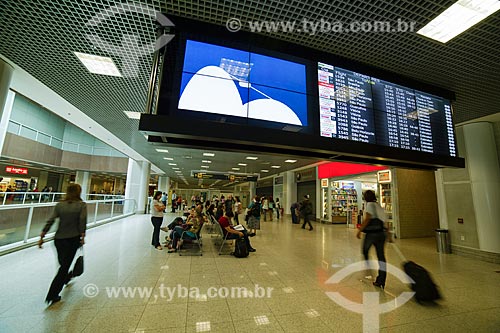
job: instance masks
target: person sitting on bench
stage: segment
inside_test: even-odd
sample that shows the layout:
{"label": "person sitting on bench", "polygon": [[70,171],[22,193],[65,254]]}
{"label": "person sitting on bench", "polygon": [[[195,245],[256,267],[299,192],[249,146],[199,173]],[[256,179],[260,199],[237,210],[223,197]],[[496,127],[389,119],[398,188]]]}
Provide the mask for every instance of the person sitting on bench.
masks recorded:
{"label": "person sitting on bench", "polygon": [[249,252],[255,252],[256,250],[251,246],[247,230],[242,226],[243,230],[239,231],[234,229],[234,228],[230,223],[230,219],[234,217],[234,213],[231,211],[227,211],[218,221],[225,235],[226,239],[236,239],[242,237],[244,237],[247,247]]}

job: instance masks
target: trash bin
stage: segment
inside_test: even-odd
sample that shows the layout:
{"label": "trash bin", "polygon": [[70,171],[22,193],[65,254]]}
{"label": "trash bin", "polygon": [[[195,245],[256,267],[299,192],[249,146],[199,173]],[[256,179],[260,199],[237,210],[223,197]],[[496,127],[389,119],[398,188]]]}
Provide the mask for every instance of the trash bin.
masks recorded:
{"label": "trash bin", "polygon": [[436,239],[437,251],[440,253],[451,253],[451,247],[449,235],[449,231],[446,229],[436,229]]}

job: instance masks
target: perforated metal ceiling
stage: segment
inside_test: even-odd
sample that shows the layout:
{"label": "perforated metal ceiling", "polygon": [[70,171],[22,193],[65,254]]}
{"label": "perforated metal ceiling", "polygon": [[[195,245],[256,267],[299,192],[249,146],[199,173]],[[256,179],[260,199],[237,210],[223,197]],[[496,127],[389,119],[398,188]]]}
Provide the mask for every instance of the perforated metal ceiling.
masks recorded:
{"label": "perforated metal ceiling", "polygon": [[[95,34],[111,45],[122,45],[124,34],[139,35],[140,45],[155,41],[154,20],[145,13],[132,12],[115,15],[94,26],[86,26],[87,22],[99,12],[118,3],[112,1],[96,0],[70,1],[64,0],[0,1],[0,53],[24,69],[109,130],[123,141],[171,175],[172,171],[163,159],[138,131],[138,121],[127,118],[122,111],[144,111],[152,57],[135,55],[140,60],[137,77],[112,77],[92,74],[87,71],[73,53],[74,51],[112,57],[119,67],[124,65],[120,59],[94,46],[85,38],[85,34]],[[454,122],[460,122],[499,112],[500,93],[500,11],[491,17],[444,45],[413,33],[331,33],[277,32],[268,34],[274,37],[337,54],[448,89],[456,92]],[[287,1],[283,0],[265,1],[170,1],[142,0],[136,2],[166,13],[224,25],[230,17],[239,18],[245,27],[248,21],[267,20],[284,20],[341,21],[345,23],[356,21],[415,21],[417,30],[452,4],[455,0],[353,1]]]}

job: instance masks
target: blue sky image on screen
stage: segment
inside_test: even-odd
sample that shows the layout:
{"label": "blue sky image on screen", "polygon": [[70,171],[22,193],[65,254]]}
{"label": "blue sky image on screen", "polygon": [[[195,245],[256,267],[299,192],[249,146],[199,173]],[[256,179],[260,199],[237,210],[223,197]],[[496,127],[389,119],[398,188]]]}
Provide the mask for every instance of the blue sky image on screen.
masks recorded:
{"label": "blue sky image on screen", "polygon": [[182,78],[179,105],[180,109],[230,115],[307,126],[307,103],[305,65],[270,57],[210,44],[187,40]]}

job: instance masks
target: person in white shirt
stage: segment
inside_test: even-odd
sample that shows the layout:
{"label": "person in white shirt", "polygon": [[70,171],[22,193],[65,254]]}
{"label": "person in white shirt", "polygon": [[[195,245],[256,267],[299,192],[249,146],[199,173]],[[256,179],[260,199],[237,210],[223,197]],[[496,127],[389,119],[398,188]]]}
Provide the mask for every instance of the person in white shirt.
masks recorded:
{"label": "person in white shirt", "polygon": [[373,283],[374,286],[384,288],[386,280],[386,262],[384,250],[385,238],[385,226],[386,216],[384,210],[377,202],[376,196],[374,192],[368,189],[363,195],[366,205],[363,222],[360,227],[357,234],[357,238],[361,239],[361,233],[365,233],[365,235],[362,250],[365,260],[368,260],[368,252],[372,245],[374,245],[379,263],[379,270],[377,278]]}

